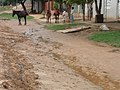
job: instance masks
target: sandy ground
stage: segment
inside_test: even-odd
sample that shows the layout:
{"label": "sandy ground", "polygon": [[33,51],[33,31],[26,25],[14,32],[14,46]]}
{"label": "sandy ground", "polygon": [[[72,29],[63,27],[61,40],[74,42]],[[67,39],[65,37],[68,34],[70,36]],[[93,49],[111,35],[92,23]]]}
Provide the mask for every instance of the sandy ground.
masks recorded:
{"label": "sandy ground", "polygon": [[[119,72],[120,64],[120,49],[116,48],[103,44],[95,43],[87,40],[85,37],[88,34],[85,32],[79,32],[72,34],[65,34],[59,33],[52,31],[44,29],[45,23],[41,23],[40,21],[29,21],[27,26],[18,26],[17,21],[15,20],[13,21],[0,21],[1,25],[0,26],[0,60],[2,64],[1,63],[0,69],[1,77],[0,75],[1,82],[1,90],[5,90],[2,87],[3,86],[9,89],[16,90],[71,90],[120,90],[120,70]],[[96,29],[98,28],[94,27],[92,29],[88,31],[89,33],[93,29],[98,30]]]}

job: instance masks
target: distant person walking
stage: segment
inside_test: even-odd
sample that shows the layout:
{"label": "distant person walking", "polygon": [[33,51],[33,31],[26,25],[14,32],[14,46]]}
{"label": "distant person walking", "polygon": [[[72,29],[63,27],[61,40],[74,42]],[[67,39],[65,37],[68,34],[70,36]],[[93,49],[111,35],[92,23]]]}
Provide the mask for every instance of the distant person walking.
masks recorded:
{"label": "distant person walking", "polygon": [[65,24],[66,20],[66,11],[63,11],[63,15],[62,13],[63,17],[63,21]]}
{"label": "distant person walking", "polygon": [[71,14],[71,21],[73,24],[74,20],[74,7],[72,7]]}

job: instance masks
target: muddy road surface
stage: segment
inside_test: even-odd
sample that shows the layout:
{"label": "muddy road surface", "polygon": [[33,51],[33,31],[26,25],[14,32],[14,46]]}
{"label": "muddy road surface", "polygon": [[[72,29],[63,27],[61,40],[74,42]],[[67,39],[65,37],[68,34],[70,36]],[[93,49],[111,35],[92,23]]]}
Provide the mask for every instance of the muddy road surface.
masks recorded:
{"label": "muddy road surface", "polygon": [[119,49],[114,48],[106,45],[101,45],[94,43],[87,41],[89,40],[83,39],[80,35],[81,33],[70,34],[66,34],[58,33],[53,31],[47,30],[44,28],[45,24],[37,21],[29,21],[28,25],[26,26],[18,26],[16,20],[13,20],[9,21],[1,21],[0,30],[0,63],[1,61],[0,70],[0,86],[1,84],[0,90],[8,89],[9,90],[120,90],[120,82],[119,84],[120,76],[119,68],[120,66],[119,62],[120,54]]}

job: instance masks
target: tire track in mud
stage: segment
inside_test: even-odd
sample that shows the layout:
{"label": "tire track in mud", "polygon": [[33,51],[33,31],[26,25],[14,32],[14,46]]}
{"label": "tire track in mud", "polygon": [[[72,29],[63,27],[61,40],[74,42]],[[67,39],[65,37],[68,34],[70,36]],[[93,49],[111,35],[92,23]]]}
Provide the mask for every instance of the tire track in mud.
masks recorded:
{"label": "tire track in mud", "polygon": [[2,85],[5,89],[12,90],[36,90],[39,83],[35,80],[39,77],[35,73],[31,71],[33,68],[33,66],[30,62],[29,64],[27,58],[16,50],[15,50],[14,46],[17,42],[17,44],[22,43],[28,40],[25,37],[21,36],[18,34],[11,31],[10,32],[10,28],[5,26],[0,26],[0,48],[4,51],[2,52],[3,58],[2,64],[3,66],[4,72],[3,76],[4,74],[5,79],[2,83]]}
{"label": "tire track in mud", "polygon": [[[2,31],[1,30],[0,40],[2,43],[0,42],[0,48],[4,50],[4,59],[3,66],[5,71],[4,74],[5,78],[6,76],[7,81],[5,82],[3,82],[3,86],[8,88],[9,89],[14,90],[18,89],[19,90],[35,90],[37,87],[38,83],[35,80],[39,77],[36,75],[32,72],[31,71],[33,67],[34,66],[27,62],[28,61],[27,58],[18,51],[17,50],[14,46],[17,43],[21,43],[25,41],[27,41],[27,39],[25,39],[25,37],[19,35],[13,32],[9,32],[9,27],[4,27]],[[65,55],[64,53],[58,51],[57,53],[56,49],[61,49],[62,44],[57,42],[53,42],[46,39],[42,38],[42,36],[38,38],[34,39],[36,40],[31,40],[36,44],[35,49],[36,47],[35,53],[38,49],[38,54],[39,56],[41,51],[42,54],[40,55],[48,56],[52,57],[52,58],[58,62],[60,62],[72,69],[76,72],[81,75],[95,84],[100,86],[105,90],[118,90],[120,89],[119,82],[112,80],[107,76],[98,75],[97,73],[90,68],[89,67],[77,66],[76,63],[76,57],[72,56]],[[39,48],[43,48],[39,50]],[[5,28],[6,28],[8,29],[6,30]],[[27,36],[30,37],[32,36]],[[43,44],[38,44],[41,43]],[[46,45],[45,47],[43,46]],[[33,39],[32,37],[31,39]],[[32,81],[31,79],[32,77]]]}
{"label": "tire track in mud", "polygon": [[[105,75],[101,73],[96,73],[98,72],[92,69],[93,68],[81,66],[76,64],[77,62],[77,58],[74,56],[70,56],[66,55],[63,53],[59,52],[60,50],[58,52],[54,51],[54,48],[53,50],[49,50],[48,54],[47,52],[46,55],[50,56],[50,54],[53,58],[55,60],[59,62],[61,62],[67,66],[72,69],[77,73],[81,75],[90,81],[99,86],[103,88],[103,90],[119,90],[120,88],[120,82],[113,80],[107,75]],[[57,46],[58,49],[61,49],[59,48],[63,45],[62,44],[54,42],[52,42],[53,46],[55,46],[53,45]],[[48,46],[50,46],[49,44]]]}
{"label": "tire track in mud", "polygon": [[94,83],[94,84],[99,86],[103,88],[103,90],[120,90],[120,82],[118,81],[112,80],[109,76],[102,73],[96,71],[89,67],[86,67],[75,64],[77,63],[77,57],[73,56],[66,55],[62,52],[60,50],[62,49],[59,47],[64,46],[60,43],[56,42],[55,43],[49,40],[47,40],[43,38],[42,37],[41,35],[38,42],[38,40],[37,39],[37,44],[43,42],[41,43],[45,42],[44,43],[48,44],[45,48],[49,49],[50,45],[51,47],[50,43],[51,44],[56,47],[57,45],[57,49],[59,49],[57,52],[56,49],[53,48],[52,50],[48,50],[46,53],[47,56],[52,56],[53,59],[59,62],[61,62],[67,66],[72,69],[77,73],[80,75],[81,75],[87,79],[88,80]]}
{"label": "tire track in mud", "polygon": [[[47,56],[52,56],[53,59],[59,62],[61,62],[67,66],[72,69],[77,73],[81,75],[87,79],[88,80],[99,86],[103,88],[103,90],[119,90],[120,88],[120,82],[118,81],[112,80],[108,75],[101,73],[98,72],[89,67],[86,67],[75,64],[77,63],[77,57],[73,56],[66,55],[62,52],[60,51],[62,46],[63,46],[63,44],[56,42],[48,41],[45,39],[41,38],[41,41],[45,43],[47,42],[48,46],[46,46],[46,48],[50,48],[48,47],[52,45],[49,44],[52,44],[53,48],[54,49],[50,50],[47,52],[46,53]],[[58,51],[55,50],[58,49]],[[57,45],[57,49],[56,47]]]}
{"label": "tire track in mud", "polygon": [[60,62],[62,62],[70,68],[72,69],[77,73],[81,75],[90,81],[99,86],[103,88],[103,90],[120,90],[120,82],[118,81],[113,80],[107,75],[105,75],[101,73],[96,73],[98,72],[92,69],[93,68],[81,66],[76,64],[77,62],[76,57],[68,56],[58,53],[52,53],[54,57],[54,60],[56,60]]}

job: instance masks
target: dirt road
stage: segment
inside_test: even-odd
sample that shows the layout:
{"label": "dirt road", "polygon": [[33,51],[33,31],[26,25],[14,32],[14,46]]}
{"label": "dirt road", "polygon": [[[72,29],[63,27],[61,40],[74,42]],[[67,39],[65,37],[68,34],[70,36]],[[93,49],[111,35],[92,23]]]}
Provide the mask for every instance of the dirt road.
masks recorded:
{"label": "dirt road", "polygon": [[119,84],[120,76],[119,68],[120,66],[120,60],[119,62],[120,54],[119,49],[114,48],[106,45],[96,44],[88,41],[80,36],[81,34],[82,33],[72,34],[63,34],[52,31],[51,31],[44,29],[44,25],[43,23],[29,22],[27,26],[19,26],[15,23],[18,21],[1,21],[0,32],[0,60],[2,64],[1,65],[1,77],[0,75],[2,86],[1,84],[1,90],[5,90],[2,87],[3,86],[6,88],[14,90],[120,90],[120,82]]}

